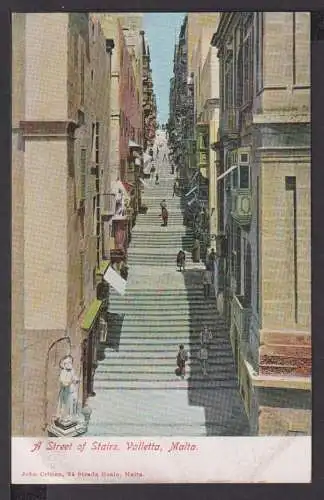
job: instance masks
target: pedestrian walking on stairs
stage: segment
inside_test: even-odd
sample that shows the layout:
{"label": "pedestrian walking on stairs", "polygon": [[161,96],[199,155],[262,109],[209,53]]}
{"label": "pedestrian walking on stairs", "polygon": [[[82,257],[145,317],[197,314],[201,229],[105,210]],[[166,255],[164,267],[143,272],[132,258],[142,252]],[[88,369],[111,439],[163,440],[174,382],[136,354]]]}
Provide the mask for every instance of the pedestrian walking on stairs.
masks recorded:
{"label": "pedestrian walking on stairs", "polygon": [[211,271],[207,268],[206,268],[203,273],[203,279],[204,295],[205,299],[209,298],[210,296],[211,287],[212,281],[212,276]]}
{"label": "pedestrian walking on stairs", "polygon": [[162,210],[162,214],[163,226],[167,226],[168,224],[168,212],[166,207],[163,207]]}
{"label": "pedestrian walking on stairs", "polygon": [[200,359],[202,368],[203,375],[206,376],[208,375],[207,371],[208,355],[208,346],[204,344],[204,345],[201,346],[199,354]]}
{"label": "pedestrian walking on stairs", "polygon": [[184,348],[184,345],[180,344],[179,349],[177,356],[177,365],[178,369],[177,370],[177,374],[183,379],[185,376],[185,365],[188,360],[188,355]]}
{"label": "pedestrian walking on stairs", "polygon": [[179,267],[180,272],[185,270],[185,252],[182,250],[180,250],[177,255],[177,267]]}

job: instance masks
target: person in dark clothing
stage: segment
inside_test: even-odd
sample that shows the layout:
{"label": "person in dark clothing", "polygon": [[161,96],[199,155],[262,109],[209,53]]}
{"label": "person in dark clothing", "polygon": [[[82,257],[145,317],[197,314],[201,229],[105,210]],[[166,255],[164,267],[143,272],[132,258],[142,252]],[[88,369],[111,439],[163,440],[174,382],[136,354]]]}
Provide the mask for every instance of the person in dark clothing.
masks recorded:
{"label": "person in dark clothing", "polygon": [[212,280],[212,276],[211,272],[207,267],[203,273],[203,281],[204,295],[205,299],[209,298],[210,296]]}
{"label": "person in dark clothing", "polygon": [[180,250],[177,255],[177,265],[179,268],[180,272],[185,270],[185,252],[182,250]]}
{"label": "person in dark clothing", "polygon": [[208,263],[211,271],[213,271],[214,267],[214,264],[216,260],[216,254],[214,249],[212,249],[208,257]]}
{"label": "person in dark clothing", "polygon": [[178,372],[182,379],[185,375],[185,364],[188,360],[188,355],[184,348],[185,347],[181,344],[179,347],[179,350],[177,356],[177,362]]}
{"label": "person in dark clothing", "polygon": [[168,212],[165,206],[164,208],[163,206],[162,210],[162,214],[163,226],[167,226],[168,222]]}
{"label": "person in dark clothing", "polygon": [[212,249],[208,257],[208,261],[207,265],[208,269],[211,273],[212,279],[212,284],[214,281],[214,268],[216,260],[216,256],[217,257],[214,249]]}
{"label": "person in dark clothing", "polygon": [[160,174],[156,173],[155,184],[158,185],[159,183],[159,175]]}

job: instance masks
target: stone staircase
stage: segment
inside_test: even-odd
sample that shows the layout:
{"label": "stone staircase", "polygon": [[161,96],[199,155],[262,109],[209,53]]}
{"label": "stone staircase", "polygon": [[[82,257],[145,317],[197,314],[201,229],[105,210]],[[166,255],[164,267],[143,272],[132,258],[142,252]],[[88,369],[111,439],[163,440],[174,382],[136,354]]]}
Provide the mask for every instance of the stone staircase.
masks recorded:
{"label": "stone staircase", "polygon": [[[148,180],[143,199],[148,208],[147,213],[139,216],[133,232],[128,255],[129,273],[126,296],[121,297],[112,289],[110,295],[110,329],[108,342],[99,351],[94,383],[95,397],[89,399],[89,404],[93,410],[88,431],[88,435],[97,436],[115,435],[120,436],[192,436],[219,435],[243,435],[248,433],[247,422],[238,391],[229,339],[222,318],[218,315],[214,299],[204,299],[201,282],[202,264],[191,263],[190,253],[192,236],[183,225],[179,198],[172,198],[173,180],[169,172],[169,165],[159,163],[160,185]],[[199,358],[200,334],[202,325],[207,325],[214,333],[209,349],[208,376],[203,375]],[[180,343],[184,344],[189,356],[184,381],[175,375],[176,357]],[[186,272],[181,273],[176,270],[176,254],[181,248],[187,252]],[[169,216],[169,225],[161,228],[160,203],[164,197],[167,201]]]}

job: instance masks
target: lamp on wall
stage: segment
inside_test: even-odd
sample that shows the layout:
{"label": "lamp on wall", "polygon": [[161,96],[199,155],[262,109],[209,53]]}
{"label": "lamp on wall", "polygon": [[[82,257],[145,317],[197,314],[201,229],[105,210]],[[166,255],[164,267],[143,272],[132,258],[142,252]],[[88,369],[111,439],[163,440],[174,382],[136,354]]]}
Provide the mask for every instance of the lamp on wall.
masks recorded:
{"label": "lamp on wall", "polygon": [[115,45],[114,40],[112,39],[106,39],[106,52],[111,54],[113,49],[114,49]]}

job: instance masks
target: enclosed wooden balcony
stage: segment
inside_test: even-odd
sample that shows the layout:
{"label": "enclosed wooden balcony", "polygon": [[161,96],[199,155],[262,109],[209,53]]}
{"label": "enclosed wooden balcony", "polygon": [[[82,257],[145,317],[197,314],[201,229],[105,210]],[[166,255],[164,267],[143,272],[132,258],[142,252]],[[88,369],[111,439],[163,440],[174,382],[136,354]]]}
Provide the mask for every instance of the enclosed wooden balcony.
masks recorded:
{"label": "enclosed wooden balcony", "polygon": [[231,214],[233,218],[240,226],[245,227],[251,225],[252,213],[252,201],[251,190],[247,188],[246,189],[240,188],[231,191],[231,204],[232,202],[231,210]]}
{"label": "enclosed wooden balcony", "polygon": [[231,305],[232,309],[232,318],[234,322],[238,334],[238,338],[243,342],[249,342],[249,326],[251,313],[251,309],[249,305],[243,296],[238,296],[234,294]]}
{"label": "enclosed wooden balcony", "polygon": [[220,133],[221,137],[226,137],[235,139],[239,137],[240,133],[240,113],[238,107],[231,107],[221,111],[220,122]]}

